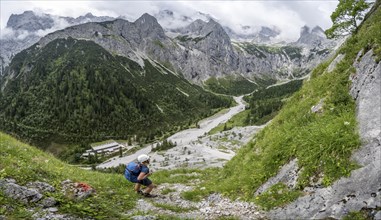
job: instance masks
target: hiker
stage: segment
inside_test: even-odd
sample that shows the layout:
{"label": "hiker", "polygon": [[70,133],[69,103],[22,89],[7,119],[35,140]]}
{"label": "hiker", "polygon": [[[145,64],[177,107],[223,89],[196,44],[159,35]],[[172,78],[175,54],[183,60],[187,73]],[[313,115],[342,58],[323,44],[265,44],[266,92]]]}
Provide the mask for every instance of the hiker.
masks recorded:
{"label": "hiker", "polygon": [[[130,162],[126,167],[125,174],[125,178],[131,182],[135,183],[135,185],[134,189],[137,193],[142,195],[146,197],[157,197],[154,195],[150,194],[150,193],[154,187],[154,185],[150,179],[147,177],[153,174],[149,172],[148,164],[150,163],[150,157],[147,155],[143,154],[138,156],[137,161],[138,159],[138,163],[134,162]],[[140,189],[141,184],[142,185],[146,186],[146,187],[143,193]]]}

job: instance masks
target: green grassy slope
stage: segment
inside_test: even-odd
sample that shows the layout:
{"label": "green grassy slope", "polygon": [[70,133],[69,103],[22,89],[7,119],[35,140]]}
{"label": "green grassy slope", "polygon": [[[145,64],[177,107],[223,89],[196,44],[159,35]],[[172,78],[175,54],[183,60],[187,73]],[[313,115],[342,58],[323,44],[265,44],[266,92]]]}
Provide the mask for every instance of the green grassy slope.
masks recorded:
{"label": "green grassy slope", "polygon": [[[49,195],[59,201],[59,212],[72,214],[81,217],[86,217],[115,219],[122,218],[124,213],[133,208],[137,197],[133,191],[133,185],[124,179],[123,175],[111,174],[105,174],[91,171],[87,171],[64,163],[45,153],[38,149],[23,143],[5,134],[0,133],[0,178],[14,178],[18,184],[23,185],[31,181],[43,181],[55,187],[57,191]],[[68,179],[75,181],[87,183],[96,190],[96,194],[82,201],[78,202],[64,196],[61,192],[61,182]],[[30,217],[26,210],[30,207],[1,195],[0,198],[0,215],[4,215],[8,219],[24,219]]]}
{"label": "green grassy slope", "polygon": [[[363,54],[370,49],[374,50],[376,59],[380,60],[381,54],[381,9],[378,2],[378,7],[368,19],[364,21],[359,30],[355,35],[348,39],[339,52],[346,55],[333,72],[327,74],[325,71],[329,63],[323,63],[314,70],[310,79],[285,105],[269,126],[268,126],[257,135],[256,140],[241,149],[233,159],[229,161],[215,184],[218,190],[233,197],[239,197],[254,201],[268,208],[281,204],[273,201],[281,201],[288,202],[295,197],[295,193],[286,189],[280,190],[274,190],[279,193],[269,193],[273,190],[282,186],[277,185],[267,193],[267,197],[253,197],[254,192],[271,177],[276,175],[281,166],[298,157],[298,164],[302,170],[298,180],[297,189],[302,189],[320,178],[325,186],[329,185],[342,176],[348,176],[356,166],[349,159],[354,149],[358,148],[360,143],[357,131],[357,124],[355,116],[355,104],[348,92],[350,84],[349,77],[354,71],[352,65],[358,53],[363,50]],[[318,104],[322,99],[324,103],[323,113],[311,113],[311,107]]]}
{"label": "green grassy slope", "polygon": [[[133,190],[133,184],[126,180],[122,174],[124,171],[124,166],[119,166],[116,174],[85,170],[79,168],[65,163],[57,159],[51,155],[35,147],[25,144],[6,134],[0,132],[0,181],[4,178],[10,178],[15,179],[18,185],[25,185],[30,182],[38,181],[47,183],[55,187],[56,191],[52,193],[45,194],[45,198],[48,196],[53,198],[60,203],[56,205],[59,214],[68,214],[72,216],[81,218],[104,219],[130,219],[134,215],[142,215],[134,208],[138,199],[142,199],[142,197],[137,195]],[[164,170],[155,172],[150,178],[155,184],[172,183],[190,184],[200,180],[205,181],[218,173],[215,168],[203,169],[204,170],[184,168],[170,171]],[[3,195],[2,190],[0,190],[0,215],[8,219],[31,219],[33,214],[37,211],[43,211],[34,203],[26,204]],[[86,199],[79,201],[63,194],[61,182],[69,179],[75,182],[83,182],[88,184],[95,189],[96,193]],[[162,209],[169,209],[176,212],[183,212],[189,210],[179,206],[163,205],[153,202]],[[160,214],[154,211],[148,211],[148,214],[156,217],[159,219],[180,219],[175,216]],[[185,192],[180,196],[189,200],[196,200],[200,198],[197,194]],[[170,192],[173,188],[167,188],[162,194]],[[27,210],[34,209],[33,213]],[[154,194],[158,193],[155,189]],[[149,203],[153,201],[146,201]]]}

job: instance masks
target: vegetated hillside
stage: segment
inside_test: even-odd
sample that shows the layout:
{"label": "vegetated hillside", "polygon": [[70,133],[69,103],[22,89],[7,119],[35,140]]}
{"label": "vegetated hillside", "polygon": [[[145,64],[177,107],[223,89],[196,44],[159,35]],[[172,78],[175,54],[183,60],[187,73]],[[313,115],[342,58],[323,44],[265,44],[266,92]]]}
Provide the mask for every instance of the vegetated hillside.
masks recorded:
{"label": "vegetated hillside", "polygon": [[[350,175],[351,171],[358,167],[350,158],[354,150],[360,146],[360,142],[356,118],[356,105],[349,93],[350,82],[348,77],[356,71],[353,65],[359,53],[364,54],[373,49],[375,62],[380,62],[381,56],[381,9],[378,1],[372,15],[367,18],[356,33],[347,40],[338,53],[345,55],[332,71],[328,72],[327,68],[330,62],[320,64],[313,72],[309,81],[305,82],[303,86],[287,103],[269,125],[258,134],[253,142],[242,148],[232,160],[227,163],[220,177],[216,179],[218,190],[234,197],[239,197],[254,201],[267,209],[283,205],[295,199],[303,193],[304,188],[314,186],[329,186],[341,177]],[[287,164],[291,161],[297,161],[296,182],[293,188],[281,183],[275,184],[264,192],[256,192],[269,178],[275,176],[283,165]]]}
{"label": "vegetated hillside", "polygon": [[260,125],[265,123],[272,119],[282,107],[287,98],[300,89],[304,80],[294,80],[283,84],[256,91],[245,99],[249,104],[249,112],[246,117],[245,121],[246,125]]}
{"label": "vegetated hillside", "polygon": [[[211,216],[210,212],[202,212],[196,207],[200,207],[201,203],[190,203],[184,199],[190,199],[192,195],[182,191],[197,185],[200,181],[204,181],[217,173],[215,168],[201,170],[184,168],[171,171],[167,170],[155,172],[150,178],[155,184],[159,184],[158,188],[154,190],[154,194],[162,194],[156,198],[146,198],[133,192],[134,185],[125,179],[123,175],[124,168],[120,166],[121,170],[116,174],[107,174],[99,172],[85,170],[69,165],[34,147],[23,143],[10,136],[0,132],[0,219],[134,219],[138,218],[171,219],[199,219]],[[222,215],[220,210],[225,208],[218,207],[219,212],[213,214],[216,218]],[[224,199],[224,206],[233,205]],[[179,187],[181,192],[172,195]],[[213,209],[214,203],[208,206]],[[238,203],[241,208],[243,203]],[[251,209],[249,213],[255,213]]]}
{"label": "vegetated hillside", "polygon": [[15,134],[31,141],[39,146],[46,146],[52,142],[59,143],[74,143],[113,138],[126,138],[136,134],[143,136],[151,140],[155,135],[160,136],[173,129],[177,126],[187,126],[191,123],[213,113],[217,108],[228,107],[231,103],[231,99],[206,92],[200,87],[191,84],[180,75],[175,74],[164,66],[152,60],[144,60],[144,68],[127,58],[113,55],[93,42],[69,38],[54,40],[41,49],[37,44],[28,49],[21,52],[14,58],[2,83],[2,90],[0,94],[0,111],[1,129]]}
{"label": "vegetated hillside", "polygon": [[[6,219],[31,219],[32,215],[39,211],[44,212],[41,208],[42,201],[47,198],[53,198],[57,203],[57,207],[60,213],[68,214],[72,217],[108,219],[119,219],[123,217],[123,214],[134,207],[137,196],[132,190],[133,185],[127,182],[122,175],[97,173],[92,171],[87,171],[64,163],[34,147],[24,144],[9,136],[0,132],[0,216]],[[4,178],[8,178],[14,179],[16,184],[23,186],[35,181],[43,182],[56,188],[54,192],[44,193],[42,198],[37,201],[32,201],[33,192],[29,191],[30,194],[27,201],[22,202],[21,197],[14,199],[10,198],[10,195],[4,195],[6,187],[6,183]],[[82,182],[91,186],[97,192],[85,200],[78,200],[69,194],[65,195],[61,190],[64,190],[61,183],[68,179],[74,182]],[[26,189],[21,188],[20,191],[15,191],[11,196],[15,198],[19,192]]]}
{"label": "vegetated hillside", "polygon": [[231,77],[233,76],[223,77],[218,78],[214,77],[211,77],[204,82],[204,87],[209,90],[216,93],[232,95],[241,95],[250,93],[258,89],[263,89],[263,88],[276,82],[275,80],[271,79],[265,79],[257,78],[256,77],[255,82],[247,79],[241,76]]}
{"label": "vegetated hillside", "polygon": [[248,103],[245,110],[235,115],[225,123],[221,124],[214,128],[208,133],[213,134],[220,131],[230,130],[235,127],[239,127],[255,125],[259,126],[265,124],[276,116],[283,105],[289,98],[293,94],[301,88],[303,80],[294,80],[281,84],[271,86],[267,88],[261,88],[255,91],[251,94],[243,98]]}

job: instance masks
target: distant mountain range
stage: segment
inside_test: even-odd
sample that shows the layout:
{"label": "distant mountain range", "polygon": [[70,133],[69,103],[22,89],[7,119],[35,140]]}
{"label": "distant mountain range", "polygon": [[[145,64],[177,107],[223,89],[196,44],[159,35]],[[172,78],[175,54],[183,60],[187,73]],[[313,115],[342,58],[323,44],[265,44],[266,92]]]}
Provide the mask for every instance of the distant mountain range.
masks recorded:
{"label": "distant mountain range", "polygon": [[[229,36],[232,40],[239,41],[250,41],[256,43],[270,43],[272,39],[280,34],[280,30],[275,27],[268,27],[262,26],[258,27],[254,27],[247,25],[242,25],[239,27],[234,27],[234,29],[238,29],[238,32],[234,31],[232,27],[224,26],[223,27],[225,31]],[[186,16],[176,12],[169,10],[162,10],[153,15],[163,27],[167,32],[177,32],[179,28],[183,28],[189,25],[193,22],[199,19],[200,20],[207,22],[212,19],[218,22],[219,20],[210,15],[200,12],[196,12],[190,16]]]}
{"label": "distant mountain range", "polygon": [[[53,38],[59,38],[63,35],[94,40],[99,44],[111,51],[141,63],[141,58],[148,57],[158,61],[169,62],[177,71],[181,71],[187,79],[199,83],[211,77],[219,77],[229,75],[240,75],[251,80],[257,77],[271,78],[275,80],[302,76],[309,72],[312,66],[328,55],[335,43],[326,39],[320,27],[314,27],[311,32],[308,27],[303,27],[298,41],[293,43],[278,45],[258,45],[262,43],[269,42],[281,32],[274,27],[261,27],[255,32],[253,27],[247,26],[242,26],[243,32],[239,34],[228,27],[223,27],[209,15],[201,13],[195,14],[195,18],[180,15],[168,10],[164,10],[155,15],[158,19],[152,16],[137,20],[146,20],[152,22],[141,22],[142,26],[135,29],[154,28],[150,31],[159,38],[145,38],[144,41],[158,42],[166,48],[160,47],[161,51],[141,45],[140,49],[131,44],[128,49],[123,45],[119,44],[113,39],[107,43],[104,38],[88,37],[97,31],[102,34],[102,31],[115,32],[110,35],[118,35],[118,31],[102,29],[102,24],[89,24],[75,27],[75,34],[73,35],[73,28],[68,28],[63,31],[55,32],[41,39],[45,34],[63,27],[77,25],[89,22],[99,22],[110,21],[109,25],[119,23],[129,24],[130,22],[110,17],[97,17],[89,13],[77,18],[63,17],[46,14],[37,14],[31,11],[27,11],[22,14],[11,16],[7,24],[7,28],[13,31],[2,38],[1,63],[2,74],[12,58],[15,54],[39,41],[46,42]],[[181,23],[182,27],[173,28],[175,23]],[[283,47],[292,48],[293,54],[288,54],[289,49]],[[166,28],[161,27],[160,22],[168,26]],[[96,26],[94,30],[87,30]],[[122,47],[127,50],[120,51]],[[235,44],[230,40],[235,39]]]}
{"label": "distant mountain range", "polygon": [[[49,33],[71,26],[91,22],[99,22],[115,20],[116,18],[105,16],[97,17],[90,13],[76,18],[51,15],[47,14],[36,13],[32,11],[26,11],[21,14],[12,14],[7,23],[7,31],[4,31],[1,41],[2,49],[0,53],[1,75],[8,64],[14,55],[24,49],[34,44],[42,37]],[[165,33],[169,37],[174,38],[182,33],[187,32],[187,25],[190,28],[196,24],[200,25],[200,21],[208,22],[210,20],[218,21],[210,15],[199,12],[195,13],[190,17],[168,10],[163,10],[154,15],[158,22],[162,26]],[[271,45],[272,39],[279,35],[281,31],[276,27],[255,27],[247,26],[239,26],[240,31],[236,32],[231,27],[221,26],[230,39],[237,42],[243,42],[253,44],[264,44]],[[325,38],[324,33],[320,27],[314,27],[310,33],[310,27],[302,27],[301,35],[294,45],[303,46],[317,46],[321,49],[330,49],[333,45],[329,45],[328,40]],[[286,45],[285,41],[282,45]]]}

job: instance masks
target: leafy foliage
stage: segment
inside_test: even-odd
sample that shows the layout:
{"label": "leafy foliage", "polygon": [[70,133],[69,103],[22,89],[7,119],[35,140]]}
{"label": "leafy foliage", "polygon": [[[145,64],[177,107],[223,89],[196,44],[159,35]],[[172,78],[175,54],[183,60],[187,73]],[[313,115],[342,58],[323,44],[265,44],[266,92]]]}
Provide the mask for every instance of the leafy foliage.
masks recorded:
{"label": "leafy foliage", "polygon": [[[40,49],[37,44],[17,54],[10,66],[7,83],[0,97],[0,129],[17,134],[21,137],[30,140],[40,146],[45,147],[51,143],[83,143],[113,138],[118,139],[127,139],[135,134],[146,137],[151,140],[156,136],[160,137],[166,132],[172,132],[178,126],[185,126],[212,113],[220,108],[230,106],[231,99],[210,93],[178,76],[164,71],[159,64],[145,60],[144,69],[136,63],[124,57],[114,56],[93,42],[69,38],[54,40],[44,47]],[[16,76],[9,74],[14,72]]]}
{"label": "leafy foliage", "polygon": [[358,27],[358,22],[361,22],[364,18],[365,11],[372,5],[364,0],[339,0],[339,3],[335,11],[331,14],[331,19],[333,23],[333,26],[325,31],[328,38],[336,38],[340,36],[345,36],[354,33]]}

